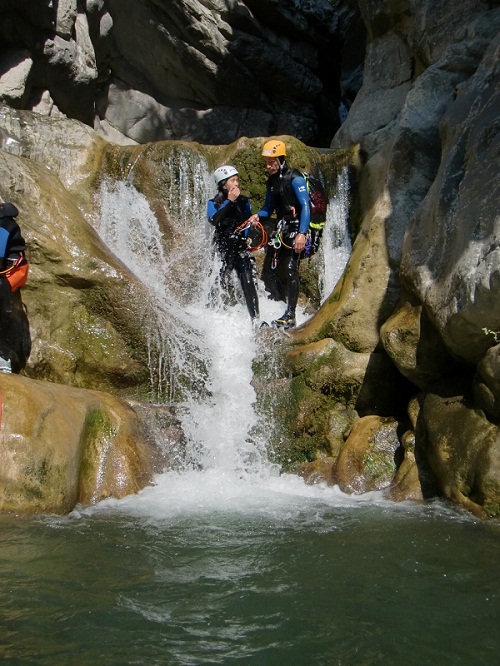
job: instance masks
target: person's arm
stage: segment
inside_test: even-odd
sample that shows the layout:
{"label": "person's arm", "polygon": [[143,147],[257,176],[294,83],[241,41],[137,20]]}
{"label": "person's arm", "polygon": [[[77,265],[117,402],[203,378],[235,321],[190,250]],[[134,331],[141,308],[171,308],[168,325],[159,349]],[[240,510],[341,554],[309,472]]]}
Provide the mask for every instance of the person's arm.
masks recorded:
{"label": "person's arm", "polygon": [[310,222],[310,201],[305,180],[302,176],[296,176],[292,181],[292,187],[300,206],[299,230],[295,237],[293,245],[294,251],[298,253],[302,252],[305,248],[306,242],[306,235],[308,231]]}
{"label": "person's arm", "polygon": [[310,219],[310,199],[305,179],[301,176],[296,176],[292,181],[292,187],[301,209],[300,212],[299,233],[305,235],[309,229]]}
{"label": "person's arm", "polygon": [[208,200],[207,209],[207,213],[208,221],[219,230],[225,232],[233,230],[235,224],[234,215],[234,204],[235,203],[226,198],[218,208],[212,200]]}
{"label": "person's arm", "polygon": [[251,204],[249,199],[247,199],[244,209],[244,219],[247,220],[252,216],[252,209]]}
{"label": "person's arm", "polygon": [[275,207],[269,186],[266,189],[266,196],[263,208],[257,212],[258,218],[263,217],[269,217],[272,213],[274,211]]}

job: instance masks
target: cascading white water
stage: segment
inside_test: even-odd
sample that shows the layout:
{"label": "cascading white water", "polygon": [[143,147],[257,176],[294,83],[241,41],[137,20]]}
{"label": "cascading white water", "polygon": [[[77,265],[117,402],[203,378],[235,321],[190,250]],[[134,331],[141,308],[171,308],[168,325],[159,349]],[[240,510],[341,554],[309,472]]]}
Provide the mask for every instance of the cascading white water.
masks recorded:
{"label": "cascading white water", "polygon": [[332,292],[343,273],[351,252],[351,241],[348,226],[349,198],[349,184],[348,167],[344,167],[338,178],[335,196],[330,200],[327,212],[327,222],[324,230],[320,248],[322,263],[322,273],[320,277],[320,286],[321,302],[323,303]]}
{"label": "cascading white water", "polygon": [[[184,292],[193,286],[189,284],[193,271],[204,259],[204,245],[207,241],[204,225],[199,223],[195,233],[192,226],[205,217],[201,202],[209,193],[207,165],[189,156],[181,172],[203,174],[202,178],[191,179],[189,188],[185,183],[186,177],[181,178],[181,188],[176,192],[166,192],[168,206],[177,223],[177,236],[188,239],[189,243],[181,243],[168,255],[158,222],[146,198],[132,184],[133,165],[125,181],[104,180],[101,185],[100,198],[100,222],[98,230],[104,242],[146,288],[150,296],[150,313],[155,316],[146,319],[149,348],[149,361],[152,395],[161,401],[173,402],[174,396],[185,395],[184,384],[188,384],[190,392],[202,387],[204,380],[204,342],[172,287],[172,280],[177,281],[178,274],[186,276]],[[192,182],[197,182],[197,189],[193,191]],[[169,162],[166,167],[173,169],[175,165]],[[182,382],[182,378],[188,376],[190,380]]]}
{"label": "cascading white water", "polygon": [[[185,363],[192,363],[194,348],[197,362],[207,369],[207,374],[196,378],[196,383],[203,383],[203,391],[184,394],[181,413],[183,429],[193,448],[188,459],[197,461],[195,466],[182,472],[166,472],[157,478],[155,487],[146,489],[134,498],[120,501],[135,506],[145,503],[154,514],[157,507],[204,510],[268,505],[270,492],[275,506],[286,496],[315,496],[321,490],[307,486],[296,476],[280,476],[278,468],[269,461],[266,454],[266,444],[253,434],[257,418],[254,407],[256,397],[252,384],[252,363],[256,348],[256,339],[241,293],[236,304],[226,306],[217,278],[221,262],[211,249],[206,220],[206,201],[212,194],[207,166],[202,155],[194,160],[191,152],[189,159],[181,160],[177,154],[175,164],[166,164],[165,168],[175,169],[181,186],[166,193],[166,207],[171,220],[175,220],[176,232],[185,234],[185,243],[173,253],[166,254],[157,221],[145,197],[136,190],[130,181],[102,184],[100,235],[112,251],[149,289],[158,315],[156,324],[165,349],[162,362],[174,375],[180,371],[193,375]],[[342,180],[340,201],[335,202],[325,229],[324,261],[332,275],[341,248],[339,239],[340,216],[345,207],[345,184]],[[262,318],[268,321],[282,314],[283,304],[266,299],[263,285],[258,284]],[[190,286],[185,289],[169,290],[172,275]],[[298,324],[306,320],[306,314],[297,310]],[[185,357],[190,348],[190,361]]]}

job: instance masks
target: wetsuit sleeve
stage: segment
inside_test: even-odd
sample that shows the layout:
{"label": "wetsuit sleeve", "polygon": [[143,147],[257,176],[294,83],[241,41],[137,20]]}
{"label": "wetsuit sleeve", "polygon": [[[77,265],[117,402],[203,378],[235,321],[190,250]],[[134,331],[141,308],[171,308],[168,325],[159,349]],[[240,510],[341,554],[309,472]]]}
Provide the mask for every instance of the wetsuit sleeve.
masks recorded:
{"label": "wetsuit sleeve", "polygon": [[292,181],[292,187],[301,209],[300,216],[299,228],[298,232],[301,233],[306,234],[309,228],[310,220],[310,200],[305,179],[301,176],[296,176]]}
{"label": "wetsuit sleeve", "polygon": [[227,199],[218,208],[212,200],[209,200],[207,207],[208,222],[222,231],[233,230],[235,225],[234,212],[234,203]]}
{"label": "wetsuit sleeve", "polygon": [[250,201],[251,200],[247,200],[244,210],[244,219],[247,220],[252,214],[252,209]]}
{"label": "wetsuit sleeve", "polygon": [[212,219],[214,215],[217,211],[217,208],[213,200],[208,200],[207,205],[207,218],[210,223],[212,223]]}
{"label": "wetsuit sleeve", "polygon": [[275,209],[275,205],[269,187],[266,187],[266,196],[263,208],[257,213],[259,217],[269,217]]}

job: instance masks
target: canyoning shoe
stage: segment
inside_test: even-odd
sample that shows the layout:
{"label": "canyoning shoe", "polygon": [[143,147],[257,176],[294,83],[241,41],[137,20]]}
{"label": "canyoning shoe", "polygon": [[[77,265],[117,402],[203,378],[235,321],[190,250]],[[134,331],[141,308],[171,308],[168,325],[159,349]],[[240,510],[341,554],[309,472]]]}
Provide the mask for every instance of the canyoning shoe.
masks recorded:
{"label": "canyoning shoe", "polygon": [[273,320],[272,325],[276,328],[280,328],[286,330],[295,327],[296,323],[295,317],[292,313],[285,312],[279,319]]}

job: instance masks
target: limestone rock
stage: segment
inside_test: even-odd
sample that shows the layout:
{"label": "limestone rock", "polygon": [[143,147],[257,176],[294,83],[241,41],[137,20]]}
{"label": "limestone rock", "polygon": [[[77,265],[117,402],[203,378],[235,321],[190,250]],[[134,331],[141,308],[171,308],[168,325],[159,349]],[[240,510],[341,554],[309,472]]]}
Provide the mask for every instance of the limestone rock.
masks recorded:
{"label": "limestone rock", "polygon": [[380,331],[382,344],[400,372],[409,380],[421,389],[427,388],[443,376],[450,375],[456,370],[456,365],[428,319],[422,305],[412,305],[409,301],[405,301],[383,324]]}
{"label": "limestone rock", "polygon": [[327,145],[339,123],[337,113],[339,92],[328,84],[332,70],[337,72],[341,40],[340,15],[345,23],[351,20],[352,10],[334,9],[328,0],[317,0],[313,3],[218,0],[209,4],[200,0],[148,0],[139,3],[132,0],[89,1],[84,3],[68,0],[33,4],[30,0],[20,0],[1,9],[0,34],[9,52],[11,41],[9,25],[15,24],[18,45],[27,51],[34,64],[30,81],[23,87],[21,108],[44,110],[38,103],[43,93],[48,92],[62,114],[82,121],[122,143],[127,139],[141,143],[165,139],[196,140],[205,143],[228,143],[244,135],[293,134],[304,140]]}
{"label": "limestone rock", "polygon": [[407,431],[401,439],[404,452],[404,456],[402,461],[397,470],[392,483],[385,493],[385,496],[395,501],[422,501],[424,498],[421,485],[418,467],[415,456],[415,437],[413,431]]}
{"label": "limestone rock", "polygon": [[56,33],[62,37],[67,38],[71,36],[77,15],[77,0],[59,0],[57,4],[56,15]]}
{"label": "limestone rock", "polygon": [[395,456],[400,444],[397,434],[398,424],[395,419],[372,416],[366,416],[355,422],[350,435],[344,445],[337,459],[332,477],[334,482],[345,492],[358,494],[375,490],[382,490],[391,484],[397,469]]}
{"label": "limestone rock", "polygon": [[489,349],[477,367],[477,373],[474,384],[474,390],[477,406],[484,411],[487,417],[496,424],[500,423],[500,345],[497,344]]}
{"label": "limestone rock", "polygon": [[136,492],[152,481],[152,474],[158,470],[158,451],[143,437],[140,423],[131,407],[108,394],[37,381],[14,375],[1,375],[0,380],[2,419],[0,457],[0,510],[18,513],[68,513],[78,504],[91,504],[108,497],[120,497]]}
{"label": "limestone rock", "polygon": [[493,41],[476,73],[461,87],[442,124],[444,141],[443,157],[436,180],[406,233],[401,271],[403,279],[426,306],[435,326],[451,352],[470,364],[479,361],[491,344],[491,340],[482,329],[500,331],[500,251],[497,240],[500,230],[500,220],[498,216],[499,182],[494,176],[491,167],[498,159],[500,140],[495,123],[499,101],[500,83],[499,37]]}
{"label": "limestone rock", "polygon": [[[86,220],[72,197],[53,173],[35,162],[0,151],[0,193],[6,202],[14,199],[20,212],[18,219],[28,246],[30,269],[28,282],[18,297],[19,302],[9,322],[9,335],[2,338],[3,345],[9,346],[8,356],[17,368],[24,367],[29,375],[62,383],[104,389],[127,390],[133,386],[140,391],[149,391],[149,373],[147,367],[148,345],[141,323],[146,311],[141,286],[110,254]],[[82,171],[71,170],[70,152],[80,165],[86,154],[77,155],[76,145],[67,151],[66,176],[69,180],[83,178]],[[55,164],[55,154],[47,149],[46,164]],[[65,154],[63,149],[58,170],[63,171]],[[17,183],[15,191],[8,190],[8,183]],[[132,303],[136,303],[136,316],[131,316]],[[43,142],[32,149],[34,153],[42,149]],[[26,130],[26,141],[31,133]]]}
{"label": "limestone rock", "polygon": [[[391,272],[387,259],[385,220],[390,210],[390,201],[386,192],[382,191],[374,201],[366,220],[354,243],[351,255],[343,275],[332,293],[314,316],[292,336],[297,343],[313,341],[325,337],[330,337],[340,341],[352,352],[370,353],[377,347],[379,340],[379,329],[381,321],[388,316],[397,303],[398,293],[391,298]],[[372,172],[378,183],[384,178],[384,164],[380,163],[381,170]]]}
{"label": "limestone rock", "polygon": [[428,459],[444,496],[463,506],[480,517],[500,515],[500,431],[498,427],[490,423],[479,413],[470,407],[465,397],[448,387],[443,386],[441,391],[427,394],[423,407],[423,417],[426,431]]}
{"label": "limestone rock", "polygon": [[359,416],[356,410],[347,408],[341,405],[337,405],[334,409],[330,410],[328,414],[328,430],[326,435],[330,448],[331,455],[335,459],[338,455],[344,443],[350,434],[354,423],[358,420]]}
{"label": "limestone rock", "polygon": [[[77,121],[65,119],[57,115],[51,118],[26,111],[14,110],[5,105],[0,105],[0,127],[3,133],[3,139],[0,145],[3,150],[39,164],[51,171],[65,187],[77,189],[88,181],[93,167],[98,165],[107,143],[90,128]],[[93,205],[79,199],[80,204]]]}
{"label": "limestone rock", "polygon": [[294,347],[287,355],[287,364],[295,375],[303,371],[304,383],[314,391],[334,397],[339,403],[352,408],[362,414],[369,413],[387,414],[394,413],[397,388],[397,379],[394,367],[385,354],[372,354],[351,352],[340,343],[330,339],[326,339],[316,343]]}
{"label": "limestone rock", "polygon": [[0,102],[8,104],[14,107],[21,108],[26,104],[30,91],[30,87],[28,81],[33,65],[33,61],[28,50],[21,50],[4,55],[0,64]]}

